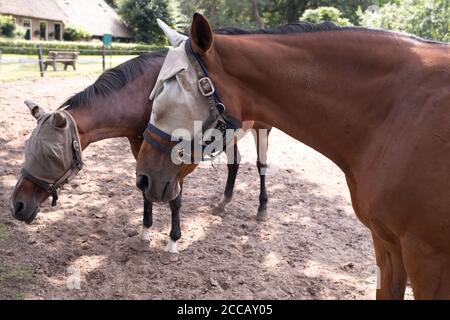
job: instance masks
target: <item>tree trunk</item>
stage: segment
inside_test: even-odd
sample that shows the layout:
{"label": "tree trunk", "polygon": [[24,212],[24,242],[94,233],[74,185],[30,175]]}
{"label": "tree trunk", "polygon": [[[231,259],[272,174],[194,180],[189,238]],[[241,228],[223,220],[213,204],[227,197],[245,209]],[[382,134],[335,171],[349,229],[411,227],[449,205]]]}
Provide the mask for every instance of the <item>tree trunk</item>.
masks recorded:
{"label": "tree trunk", "polygon": [[264,28],[264,22],[261,17],[259,11],[258,1],[256,0],[251,0],[253,18],[258,28]]}
{"label": "tree trunk", "polygon": [[288,0],[286,1],[285,12],[285,18],[288,24],[289,23],[293,23],[298,21],[300,16],[304,12],[308,5],[309,0]]}

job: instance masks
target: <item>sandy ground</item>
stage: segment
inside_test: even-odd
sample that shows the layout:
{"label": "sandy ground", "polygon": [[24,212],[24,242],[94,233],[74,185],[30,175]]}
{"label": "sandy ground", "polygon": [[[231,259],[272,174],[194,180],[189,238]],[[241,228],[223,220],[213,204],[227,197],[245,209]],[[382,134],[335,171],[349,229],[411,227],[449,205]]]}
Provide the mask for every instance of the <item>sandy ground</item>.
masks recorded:
{"label": "sandy ground", "polygon": [[[276,130],[270,136],[269,161],[271,168],[267,180],[269,198],[269,220],[260,224],[255,220],[258,203],[259,181],[255,164],[255,148],[250,134],[239,143],[243,161],[236,183],[234,199],[228,206],[224,217],[212,216],[212,207],[220,199],[226,179],[226,164],[214,169],[207,163],[201,165],[185,182],[182,216],[182,238],[179,242],[180,256],[178,261],[167,265],[162,263],[160,256],[167,241],[170,228],[170,210],[166,204],[155,205],[151,244],[142,243],[137,234],[141,225],[141,195],[135,187],[135,162],[126,139],[103,141],[89,146],[84,154],[86,165],[74,181],[62,190],[57,208],[50,207],[49,201],[41,206],[41,211],[34,223],[28,226],[12,219],[7,205],[23,160],[23,145],[36,123],[22,102],[27,98],[52,111],[67,97],[91,83],[94,78],[70,78],[64,79],[27,80],[0,84],[0,299],[252,299],[371,299],[375,297],[376,271],[370,234],[354,215],[344,177],[337,167],[318,153]],[[77,274],[80,280],[80,288],[76,284]]]}

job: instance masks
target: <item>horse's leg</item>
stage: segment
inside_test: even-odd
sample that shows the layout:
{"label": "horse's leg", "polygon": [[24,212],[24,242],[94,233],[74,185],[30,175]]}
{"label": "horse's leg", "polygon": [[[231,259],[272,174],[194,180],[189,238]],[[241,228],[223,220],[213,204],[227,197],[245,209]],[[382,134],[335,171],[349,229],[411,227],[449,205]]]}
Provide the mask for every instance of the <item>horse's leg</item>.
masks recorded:
{"label": "horse's leg", "polygon": [[177,244],[176,242],[181,238],[180,215],[180,210],[182,203],[182,183],[181,185],[181,189],[179,194],[176,199],[172,200],[169,204],[171,209],[171,228],[169,241],[164,251],[175,254],[178,253]]}
{"label": "horse's leg", "polygon": [[[153,223],[153,219],[152,210],[153,206],[151,201],[148,201],[143,192],[143,224],[141,234],[141,238],[146,241],[151,241],[150,234],[150,229]],[[142,139],[136,138],[128,138],[130,143],[132,153],[135,159],[137,159],[142,142]]]}
{"label": "horse's leg", "polygon": [[267,170],[267,163],[268,141],[268,136],[270,132],[271,128],[267,128],[267,135],[262,135],[260,130],[256,130],[254,136],[256,145],[257,153],[257,165],[258,171],[260,178],[260,185],[259,206],[257,214],[257,221],[263,221],[267,220],[267,209],[268,197],[266,189],[265,181]]}
{"label": "horse's leg", "polygon": [[413,236],[407,237],[402,241],[403,255],[406,269],[408,273],[411,283],[415,299],[427,299],[425,300],[435,299],[450,300],[450,257],[448,252],[444,252],[440,249],[434,248],[426,241],[421,240]]}
{"label": "horse's leg", "polygon": [[150,229],[153,223],[152,206],[153,208],[152,202],[147,200],[144,194],[143,195],[144,204],[143,219],[143,225],[141,234],[141,238],[146,241],[150,241],[151,240],[150,235]]}
{"label": "horse's leg", "polygon": [[[227,204],[231,201],[233,194],[237,173],[239,169],[240,159],[240,153],[236,142],[232,145],[227,148],[233,148],[233,159],[232,163],[227,164],[228,171],[228,175],[225,190],[221,200],[218,204],[214,209],[214,212],[217,214],[223,213]],[[229,155],[228,149],[226,154]]]}
{"label": "horse's leg", "polygon": [[380,277],[379,290],[377,287],[376,298],[379,300],[400,300],[404,299],[405,287],[406,289],[407,275],[404,266],[402,256],[402,252],[400,247],[390,242],[385,241],[373,233],[372,233],[375,250],[377,264],[381,273]]}

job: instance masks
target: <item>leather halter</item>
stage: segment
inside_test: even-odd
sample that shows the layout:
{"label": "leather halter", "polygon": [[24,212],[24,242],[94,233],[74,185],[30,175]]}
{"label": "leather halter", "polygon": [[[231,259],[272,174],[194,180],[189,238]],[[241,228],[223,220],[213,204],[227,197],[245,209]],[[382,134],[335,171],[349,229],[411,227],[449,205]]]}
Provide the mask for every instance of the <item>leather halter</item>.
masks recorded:
{"label": "leather halter", "polygon": [[77,129],[75,123],[75,121],[69,113],[63,110],[59,112],[65,112],[68,117],[69,121],[68,121],[72,139],[71,144],[73,151],[73,158],[70,166],[66,172],[53,183],[49,183],[34,176],[29,172],[26,169],[22,168],[21,172],[22,176],[29,180],[51,194],[52,198],[51,206],[55,206],[58,199],[57,189],[69,181],[67,180],[81,170],[84,164],[82,160],[82,152]]}
{"label": "leather halter", "polygon": [[[188,58],[195,71],[198,78],[198,87],[203,96],[207,99],[209,113],[209,117],[203,124],[202,129],[202,133],[211,128],[217,120],[215,128],[221,132],[223,145],[221,147],[219,152],[215,154],[205,154],[205,148],[216,142],[213,140],[200,145],[202,151],[201,160],[213,160],[218,156],[226,149],[227,133],[228,129],[236,130],[242,127],[242,122],[229,114],[218,93],[214,86],[207,69],[199,55],[193,51],[190,38],[185,41],[185,50]],[[189,141],[174,137],[172,135],[161,130],[149,122],[147,129],[144,134],[144,140],[164,154],[171,155],[174,144],[182,142],[186,144],[191,144],[191,150],[194,150],[195,140]],[[161,139],[169,144],[163,144],[159,141],[154,139],[151,134],[158,136],[160,141]],[[183,147],[178,152],[183,152]]]}

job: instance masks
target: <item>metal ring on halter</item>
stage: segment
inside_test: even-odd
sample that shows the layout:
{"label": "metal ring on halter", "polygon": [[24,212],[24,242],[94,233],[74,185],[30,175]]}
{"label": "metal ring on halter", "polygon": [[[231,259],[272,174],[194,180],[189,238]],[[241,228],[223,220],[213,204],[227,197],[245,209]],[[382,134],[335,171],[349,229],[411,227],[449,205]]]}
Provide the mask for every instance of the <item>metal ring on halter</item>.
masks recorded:
{"label": "metal ring on halter", "polygon": [[217,103],[216,107],[221,114],[226,110],[226,108],[224,104],[220,102],[218,103]]}

